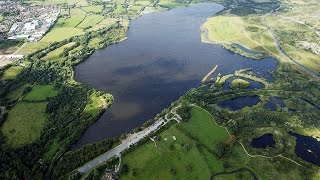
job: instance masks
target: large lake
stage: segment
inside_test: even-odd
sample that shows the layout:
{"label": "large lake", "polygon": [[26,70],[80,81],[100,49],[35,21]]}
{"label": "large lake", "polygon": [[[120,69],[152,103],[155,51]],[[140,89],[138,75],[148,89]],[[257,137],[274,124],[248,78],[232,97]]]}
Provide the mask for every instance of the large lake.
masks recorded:
{"label": "large lake", "polygon": [[76,80],[89,86],[110,93],[114,95],[115,101],[111,108],[106,111],[96,123],[90,126],[76,145],[78,147],[82,145],[99,141],[107,137],[111,137],[118,136],[140,126],[182,95],[191,88],[199,86],[204,75],[208,73],[215,65],[219,65],[218,69],[216,73],[226,74],[231,73],[240,68],[254,68],[254,72],[268,79],[270,78],[268,71],[275,70],[277,63],[276,59],[268,58],[261,60],[255,60],[243,57],[225,50],[219,45],[213,45],[201,43],[200,36],[200,27],[206,20],[206,18],[215,14],[223,9],[222,5],[211,3],[203,3],[157,13],[148,14],[131,21],[127,40],[122,42],[97,51],[89,58],[84,62],[75,67],[75,76]]}

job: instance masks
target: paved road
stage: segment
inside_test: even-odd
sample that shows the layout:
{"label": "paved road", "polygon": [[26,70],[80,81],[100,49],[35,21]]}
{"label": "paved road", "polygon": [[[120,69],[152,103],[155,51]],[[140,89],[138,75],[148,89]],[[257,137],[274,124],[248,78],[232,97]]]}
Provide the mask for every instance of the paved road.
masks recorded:
{"label": "paved road", "polygon": [[302,69],[314,77],[319,78],[319,74],[318,73],[307,68],[291,57],[282,49],[276,36],[272,28],[265,22],[265,18],[273,13],[273,11],[270,11],[272,12],[266,14],[265,16],[261,18],[261,22],[269,31],[272,35],[274,41],[276,45],[277,50],[283,55],[287,57],[290,61],[297,65]]}
{"label": "paved road", "polygon": [[159,119],[153,124],[147,128],[142,131],[137,133],[133,135],[125,142],[112,149],[101,155],[88,162],[78,169],[78,170],[80,173],[84,173],[92,169],[102,163],[114,157],[119,156],[121,152],[129,148],[130,146],[135,144],[151,133],[157,130],[158,130],[159,127],[161,127],[167,123],[163,119]]}
{"label": "paved road", "polygon": [[84,173],[96,167],[102,163],[109,160],[110,159],[117,156],[120,157],[120,153],[129,148],[130,148],[130,146],[135,144],[147,136],[151,133],[156,131],[165,125],[172,120],[174,120],[178,122],[179,123],[182,118],[178,115],[176,111],[182,105],[178,105],[169,112],[174,114],[175,115],[171,118],[167,118],[169,113],[165,115],[165,120],[161,118],[152,124],[152,125],[145,129],[141,131],[130,136],[126,141],[114,148],[95,158],[77,169],[80,173]]}

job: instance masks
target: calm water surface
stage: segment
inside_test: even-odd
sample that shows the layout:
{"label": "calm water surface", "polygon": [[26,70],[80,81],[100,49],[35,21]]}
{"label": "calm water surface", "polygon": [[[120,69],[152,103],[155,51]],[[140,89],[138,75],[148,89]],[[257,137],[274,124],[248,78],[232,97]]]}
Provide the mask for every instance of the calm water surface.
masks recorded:
{"label": "calm water surface", "polygon": [[290,132],[289,134],[295,137],[296,139],[296,143],[295,152],[297,156],[306,161],[316,165],[319,166],[320,166],[320,142],[316,139],[310,136],[304,136],[296,133]]}
{"label": "calm water surface", "polygon": [[148,14],[131,21],[127,40],[95,52],[89,59],[75,67],[75,78],[80,82],[103,91],[113,94],[115,98],[114,104],[102,116],[97,122],[88,128],[88,129],[76,145],[78,147],[82,145],[99,141],[107,137],[111,137],[118,136],[140,126],[146,121],[154,116],[173,101],[177,99],[192,87],[197,87],[200,83],[203,76],[207,73],[217,64],[219,65],[218,69],[216,73],[226,74],[231,73],[240,68],[253,68],[253,72],[263,76],[270,77],[269,71],[275,70],[277,63],[275,59],[269,58],[261,60],[255,60],[243,57],[230,52],[217,45],[212,45],[201,43],[200,38],[200,26],[205,22],[206,18],[222,10],[223,6],[212,3],[205,3],[175,9],[168,11],[158,13]]}
{"label": "calm water surface", "polygon": [[273,134],[265,134],[257,138],[254,138],[251,143],[251,145],[255,148],[262,148],[264,149],[268,147],[273,147],[275,144],[275,142],[273,138]]}
{"label": "calm water surface", "polygon": [[258,95],[253,95],[255,96],[241,96],[226,100],[219,102],[218,105],[222,107],[227,108],[233,111],[239,110],[245,107],[246,106],[250,107],[255,105],[259,103],[260,101],[260,99]]}

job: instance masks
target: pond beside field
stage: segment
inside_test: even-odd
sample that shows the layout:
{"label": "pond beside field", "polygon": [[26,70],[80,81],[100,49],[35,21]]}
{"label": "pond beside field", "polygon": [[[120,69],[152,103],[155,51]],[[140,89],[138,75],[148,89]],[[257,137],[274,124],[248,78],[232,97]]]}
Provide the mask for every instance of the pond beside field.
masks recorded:
{"label": "pond beside field", "polygon": [[[214,75],[220,73],[223,75],[234,73],[235,70],[247,68],[252,68],[255,75],[262,76],[267,80],[273,77],[267,72],[275,70],[277,63],[276,59],[268,58],[260,60],[255,60],[232,53],[218,45],[203,44],[200,40],[200,27],[206,20],[210,16],[222,10],[223,6],[212,3],[203,3],[175,9],[158,13],[147,14],[137,19],[131,21],[127,40],[95,52],[89,59],[75,67],[75,76],[76,80],[91,87],[113,94],[115,101],[111,108],[106,111],[98,121],[89,128],[78,142],[76,146],[78,147],[82,145],[99,141],[107,137],[114,137],[130,131],[135,128],[141,126],[144,122],[153,117],[172,102],[178,98],[191,88],[199,86],[203,77],[216,65],[220,65]],[[256,98],[247,100],[256,104]]]}
{"label": "pond beside field", "polygon": [[306,161],[316,165],[319,166],[320,166],[320,155],[319,157],[320,151],[320,142],[316,139],[312,137],[308,136],[304,136],[296,133],[290,132],[289,134],[295,137],[296,139],[296,143],[295,152],[297,156]]}
{"label": "pond beside field", "polygon": [[251,145],[255,148],[262,148],[264,149],[268,147],[273,147],[275,144],[275,142],[273,138],[273,134],[265,134],[261,136],[253,139],[251,143]]}
{"label": "pond beside field", "polygon": [[223,101],[219,102],[218,105],[222,107],[227,108],[233,111],[239,110],[245,107],[246,106],[250,107],[255,105],[259,103],[260,101],[260,100],[259,96],[255,95],[256,96],[242,96],[238,97]]}

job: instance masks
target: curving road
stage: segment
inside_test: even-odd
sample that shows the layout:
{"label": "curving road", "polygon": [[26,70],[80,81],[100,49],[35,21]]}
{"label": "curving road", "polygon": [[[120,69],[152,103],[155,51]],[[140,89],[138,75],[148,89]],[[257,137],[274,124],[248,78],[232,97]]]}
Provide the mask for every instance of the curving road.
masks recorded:
{"label": "curving road", "polygon": [[159,119],[153,124],[147,128],[142,131],[135,134],[128,139],[128,140],[114,148],[97,157],[83,165],[83,166],[77,169],[80,173],[84,173],[96,167],[102,163],[114,157],[119,156],[121,152],[127,149],[131,146],[135,144],[144,138],[151,133],[157,130],[158,130],[158,128],[165,124],[165,121],[163,119]]}
{"label": "curving road", "polygon": [[303,65],[301,64],[296,60],[291,57],[282,49],[278,40],[276,36],[276,35],[271,27],[265,22],[265,18],[273,13],[273,11],[271,11],[271,12],[264,15],[261,19],[262,26],[263,25],[264,25],[272,35],[272,37],[276,45],[277,50],[283,55],[289,59],[290,61],[298,66],[309,74],[313,76],[314,77],[319,78],[319,74],[318,73],[307,68]]}
{"label": "curving road", "polygon": [[133,145],[137,143],[150,134],[156,131],[165,125],[172,120],[174,120],[178,122],[180,122],[181,118],[176,112],[176,110],[181,106],[179,105],[171,110],[170,113],[173,113],[174,115],[173,117],[169,119],[167,113],[165,116],[165,120],[161,118],[153,123],[152,125],[145,129],[141,131],[130,136],[126,141],[112,149],[97,157],[93,159],[77,169],[80,173],[84,173],[89,171],[92,169],[114,157],[120,157],[120,153],[129,148]]}

